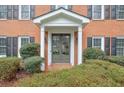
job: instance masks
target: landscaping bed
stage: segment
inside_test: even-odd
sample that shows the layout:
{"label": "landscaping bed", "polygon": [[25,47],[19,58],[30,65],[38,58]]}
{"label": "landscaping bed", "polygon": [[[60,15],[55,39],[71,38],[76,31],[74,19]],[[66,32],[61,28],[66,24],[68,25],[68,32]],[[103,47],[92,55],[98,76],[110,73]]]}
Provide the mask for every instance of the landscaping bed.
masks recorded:
{"label": "landscaping bed", "polygon": [[50,86],[55,87],[109,87],[107,86],[111,87],[118,86],[124,87],[124,68],[122,66],[116,65],[116,64],[105,61],[97,60],[87,60],[85,63],[78,66],[76,66],[70,69],[66,69],[61,71],[54,72],[50,72],[46,74],[45,73],[33,74],[32,76],[28,77],[18,80],[15,84],[16,86],[27,87],[52,87]]}

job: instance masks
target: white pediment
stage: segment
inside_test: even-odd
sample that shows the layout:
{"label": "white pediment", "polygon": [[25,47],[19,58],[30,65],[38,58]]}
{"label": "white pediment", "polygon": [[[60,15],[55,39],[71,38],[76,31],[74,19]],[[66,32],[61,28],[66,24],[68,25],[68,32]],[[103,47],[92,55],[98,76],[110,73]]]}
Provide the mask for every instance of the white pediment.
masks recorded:
{"label": "white pediment", "polygon": [[65,9],[61,8],[57,10],[56,10],[44,15],[42,15],[33,19],[34,24],[35,23],[44,24],[76,24],[89,23],[90,21],[90,19],[84,16],[82,16],[78,14]]}

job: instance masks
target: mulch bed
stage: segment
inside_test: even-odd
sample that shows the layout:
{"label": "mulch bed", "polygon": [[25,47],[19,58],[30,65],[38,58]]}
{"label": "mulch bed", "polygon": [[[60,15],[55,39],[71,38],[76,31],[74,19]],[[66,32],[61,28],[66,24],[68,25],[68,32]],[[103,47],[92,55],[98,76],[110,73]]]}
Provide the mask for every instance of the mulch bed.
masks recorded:
{"label": "mulch bed", "polygon": [[14,79],[10,81],[0,81],[0,87],[17,87],[13,84],[15,84],[16,81],[17,83],[17,79],[18,80],[25,77],[29,76],[31,75],[23,71],[19,71],[16,75],[16,79]]}

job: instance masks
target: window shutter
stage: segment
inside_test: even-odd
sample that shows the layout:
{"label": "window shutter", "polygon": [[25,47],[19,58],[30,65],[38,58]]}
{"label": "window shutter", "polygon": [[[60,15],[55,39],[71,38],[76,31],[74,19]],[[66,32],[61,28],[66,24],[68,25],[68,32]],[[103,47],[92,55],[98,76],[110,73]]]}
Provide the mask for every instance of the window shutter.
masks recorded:
{"label": "window shutter", "polygon": [[71,10],[72,10],[72,5],[68,5],[68,9]]}
{"label": "window shutter", "polygon": [[8,5],[7,8],[7,19],[12,19],[12,5]]}
{"label": "window shutter", "polygon": [[116,19],[116,5],[111,5],[111,19]]}
{"label": "window shutter", "polygon": [[35,38],[34,37],[30,37],[30,43],[34,43],[35,42]]}
{"label": "window shutter", "polygon": [[87,47],[92,47],[92,37],[88,37],[87,40]]}
{"label": "window shutter", "polygon": [[104,7],[105,15],[105,19],[110,19],[110,5],[105,5]]}
{"label": "window shutter", "polygon": [[31,5],[30,8],[30,18],[31,20],[34,16],[35,18],[35,5]]}
{"label": "window shutter", "polygon": [[110,55],[110,37],[105,37],[105,51],[106,55]]}
{"label": "window shutter", "polygon": [[55,10],[55,5],[51,5],[51,11]]}
{"label": "window shutter", "polygon": [[11,37],[7,37],[7,47],[6,51],[7,49],[6,53],[7,51],[7,56],[13,56],[13,49],[12,51],[13,43],[13,38]]}
{"label": "window shutter", "polygon": [[13,56],[17,56],[18,52],[18,37],[13,37]]}
{"label": "window shutter", "polygon": [[17,5],[13,5],[13,19],[18,19],[19,17],[19,6]]}
{"label": "window shutter", "polygon": [[116,55],[116,38],[114,37],[112,37],[111,42],[111,55]]}
{"label": "window shutter", "polygon": [[92,18],[92,5],[88,5],[88,12],[87,16],[90,18]]}

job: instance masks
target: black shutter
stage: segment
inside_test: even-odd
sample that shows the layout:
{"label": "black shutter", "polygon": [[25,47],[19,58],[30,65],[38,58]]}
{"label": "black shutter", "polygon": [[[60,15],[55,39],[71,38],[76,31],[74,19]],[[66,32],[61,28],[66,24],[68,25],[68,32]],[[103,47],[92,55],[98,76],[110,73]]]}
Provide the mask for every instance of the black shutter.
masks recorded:
{"label": "black shutter", "polygon": [[7,56],[13,56],[13,49],[12,51],[13,45],[13,38],[11,37],[7,37]]}
{"label": "black shutter", "polygon": [[12,5],[8,5],[7,8],[7,19],[12,19]]}
{"label": "black shutter", "polygon": [[35,5],[31,5],[30,8],[30,18],[31,20],[34,16],[35,18]]}
{"label": "black shutter", "polygon": [[18,19],[19,15],[19,6],[17,5],[13,5],[13,19]]}
{"label": "black shutter", "polygon": [[116,38],[114,37],[112,37],[111,42],[111,55],[116,55]]}
{"label": "black shutter", "polygon": [[110,19],[110,5],[105,5],[104,9],[105,13],[104,11],[105,15],[105,19]]}
{"label": "black shutter", "polygon": [[68,5],[68,9],[71,10],[72,10],[72,5]]}
{"label": "black shutter", "polygon": [[116,19],[116,5],[111,5],[111,19]]}
{"label": "black shutter", "polygon": [[87,47],[92,47],[92,37],[88,37],[87,40]]}
{"label": "black shutter", "polygon": [[30,37],[30,43],[34,43],[35,42],[35,38],[34,37]]}
{"label": "black shutter", "polygon": [[92,18],[92,5],[88,5],[88,12],[87,16],[90,18]]}
{"label": "black shutter", "polygon": [[51,5],[51,11],[55,10],[55,5]]}
{"label": "black shutter", "polygon": [[105,37],[105,51],[106,55],[110,55],[110,37]]}
{"label": "black shutter", "polygon": [[18,37],[13,37],[13,56],[17,56],[18,52]]}

